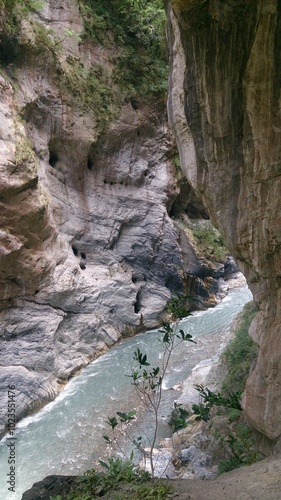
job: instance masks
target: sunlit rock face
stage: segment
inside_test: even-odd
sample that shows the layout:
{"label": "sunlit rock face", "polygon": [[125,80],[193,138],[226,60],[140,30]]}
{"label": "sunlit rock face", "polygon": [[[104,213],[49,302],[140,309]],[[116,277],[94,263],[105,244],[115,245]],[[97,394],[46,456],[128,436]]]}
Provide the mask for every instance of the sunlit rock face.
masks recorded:
{"label": "sunlit rock face", "polygon": [[189,181],[211,216],[211,220],[221,231],[227,244],[245,275],[260,309],[250,331],[259,348],[258,360],[249,377],[244,397],[245,411],[252,425],[276,444],[281,434],[281,339],[280,331],[281,315],[281,253],[281,228],[280,205],[281,183],[280,56],[280,35],[281,17],[280,2],[273,0],[263,1],[217,0],[179,1],[175,0],[167,5],[169,21],[168,31],[171,63],[169,103],[169,119],[177,139],[183,168]]}
{"label": "sunlit rock face", "polygon": [[1,300],[0,337],[1,431],[6,421],[7,385],[15,386],[17,397],[17,417],[53,398],[70,376],[119,339],[122,333],[133,333],[140,328],[156,325],[158,316],[163,310],[171,292],[182,288],[182,256],[177,240],[177,231],[167,214],[178,192],[172,160],[174,144],[165,119],[165,102],[159,108],[157,104],[123,102],[105,132],[101,132],[98,113],[81,110],[75,100],[60,86],[57,57],[62,69],[67,57],[78,58],[85,64],[104,64],[110,73],[110,50],[79,43],[79,38],[62,36],[66,28],[81,34],[83,27],[77,1],[44,2],[44,8],[37,20],[45,26],[51,26],[61,40],[62,50],[55,53],[38,51],[31,25],[23,19],[20,42],[6,35],[3,26],[1,35],[0,120],[1,142],[0,161],[1,165],[0,296]]}

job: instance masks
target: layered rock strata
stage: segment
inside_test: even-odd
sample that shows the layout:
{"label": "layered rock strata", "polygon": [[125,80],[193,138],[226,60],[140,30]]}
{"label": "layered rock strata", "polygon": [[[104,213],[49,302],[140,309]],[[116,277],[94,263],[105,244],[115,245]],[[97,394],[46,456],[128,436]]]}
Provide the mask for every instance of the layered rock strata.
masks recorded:
{"label": "layered rock strata", "polygon": [[280,206],[281,184],[280,53],[280,26],[281,20],[280,3],[276,0],[263,1],[217,0],[173,0],[167,7],[169,22],[168,28],[171,64],[169,104],[169,119],[176,136],[183,168],[190,183],[209,214],[214,225],[219,228],[227,245],[246,277],[260,310],[251,328],[251,333],[259,348],[258,360],[248,380],[244,398],[245,412],[252,425],[278,447],[278,439],[281,435],[281,340],[280,331],[281,313],[280,304],[281,221]]}

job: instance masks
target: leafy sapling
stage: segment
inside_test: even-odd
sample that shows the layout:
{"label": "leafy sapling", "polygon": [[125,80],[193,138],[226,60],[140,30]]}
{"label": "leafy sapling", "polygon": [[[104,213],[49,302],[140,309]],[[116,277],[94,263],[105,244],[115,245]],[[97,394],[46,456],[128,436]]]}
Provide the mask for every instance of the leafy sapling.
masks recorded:
{"label": "leafy sapling", "polygon": [[[154,475],[155,466],[153,458],[153,454],[159,434],[159,417],[160,407],[163,396],[163,380],[167,371],[172,353],[177,346],[183,342],[186,341],[195,343],[190,334],[185,333],[183,329],[178,329],[179,320],[191,314],[183,305],[183,301],[182,297],[177,297],[171,300],[167,309],[173,318],[177,318],[176,322],[171,325],[168,321],[160,320],[161,328],[158,332],[163,336],[158,339],[161,345],[161,365],[156,367],[152,367],[148,359],[147,354],[142,353],[138,347],[134,353],[132,371],[128,376],[132,379],[132,383],[142,404],[147,410],[153,414],[153,432],[149,439],[146,435],[149,445],[148,450],[148,454],[152,478]],[[107,434],[104,438],[108,444],[115,445],[125,457],[118,442],[115,430],[118,424],[125,424],[125,434],[131,442],[142,454],[145,460],[145,452],[142,437],[132,438],[129,433],[127,424],[135,418],[135,412],[131,412],[127,414],[120,412],[115,412],[119,419],[115,417],[110,417],[106,423],[111,426],[112,438],[111,440]],[[186,416],[185,410],[179,409],[182,427]]]}
{"label": "leafy sapling", "polygon": [[185,409],[180,407],[183,405],[174,402],[174,407],[171,413],[170,419],[168,423],[171,427],[173,432],[176,432],[187,427],[188,423],[187,424],[187,419],[189,416],[189,412]]}
{"label": "leafy sapling", "polygon": [[241,397],[241,392],[231,393],[228,397],[224,397],[221,393],[215,393],[201,385],[196,385],[195,388],[203,399],[204,403],[196,404],[193,405],[192,408],[196,416],[195,420],[201,420],[208,421],[210,418],[210,411],[212,407],[217,406],[221,406],[228,409],[242,410],[240,401]]}

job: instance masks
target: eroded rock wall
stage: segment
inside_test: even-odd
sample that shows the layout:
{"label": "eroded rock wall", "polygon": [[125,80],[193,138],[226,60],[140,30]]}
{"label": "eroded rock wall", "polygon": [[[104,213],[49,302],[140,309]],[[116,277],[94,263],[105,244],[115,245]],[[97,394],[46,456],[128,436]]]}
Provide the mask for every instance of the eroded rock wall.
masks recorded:
{"label": "eroded rock wall", "polygon": [[[140,103],[137,107],[120,99],[118,111],[109,118],[112,123],[102,128],[99,109],[81,109],[81,101],[61,85],[60,76],[73,64],[80,60],[85,67],[97,64],[105,66],[110,77],[114,56],[108,48],[81,42],[78,35],[84,30],[77,1],[45,1],[43,10],[21,20],[21,36],[11,37],[2,26],[1,42],[0,113],[1,141],[1,250],[0,266],[1,330],[0,335],[1,431],[6,423],[7,385],[15,385],[18,419],[30,410],[53,398],[71,375],[119,339],[122,333],[132,333],[145,326],[150,327],[157,324],[157,317],[163,310],[172,290],[180,290],[182,286],[182,259],[176,230],[167,213],[178,191],[172,160],[174,144],[166,122],[164,101],[160,110],[157,103]],[[46,37],[46,50],[38,45],[38,33]],[[68,36],[66,30],[72,30],[77,36]],[[53,32],[45,32],[50,25]]]}
{"label": "eroded rock wall", "polygon": [[184,180],[184,188],[189,194],[185,202],[174,163],[175,143],[167,124],[164,99],[148,99],[144,96],[124,97],[124,90],[116,84],[113,76],[119,49],[108,32],[109,43],[104,45],[85,36],[83,20],[76,0],[45,0],[38,11],[25,9],[13,17],[5,17],[3,9],[0,18],[0,121],[1,147],[0,154],[1,176],[0,188],[1,218],[0,247],[0,434],[6,423],[7,387],[15,385],[17,405],[17,419],[55,397],[68,378],[123,336],[156,325],[172,291],[185,291],[202,297],[194,303],[216,305],[215,293],[219,291],[217,278],[223,275],[223,266],[208,269],[190,242],[184,228],[172,221],[168,214],[186,218],[186,204],[193,215],[208,217],[191,188]]}
{"label": "eroded rock wall", "polygon": [[259,348],[258,360],[248,380],[244,398],[245,410],[249,420],[256,429],[276,444],[281,434],[281,307],[280,271],[281,255],[281,219],[280,206],[281,184],[280,53],[280,34],[281,10],[279,0],[224,0],[193,0],[179,1],[175,0],[167,4],[169,22],[168,31],[171,63],[169,105],[169,120],[177,138],[183,168],[189,181],[211,216],[211,220],[221,231],[226,243],[246,277],[260,310],[251,328],[251,333]]}

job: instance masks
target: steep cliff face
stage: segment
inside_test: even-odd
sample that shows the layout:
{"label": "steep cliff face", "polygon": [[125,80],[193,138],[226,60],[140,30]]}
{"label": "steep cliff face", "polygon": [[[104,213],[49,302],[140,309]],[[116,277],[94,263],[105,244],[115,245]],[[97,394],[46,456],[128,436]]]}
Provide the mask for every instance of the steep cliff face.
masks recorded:
{"label": "steep cliff face", "polygon": [[175,0],[167,4],[169,20],[169,40],[171,60],[169,106],[169,119],[177,139],[182,164],[188,180],[208,211],[214,224],[220,229],[227,245],[237,260],[246,277],[260,310],[251,328],[251,333],[259,348],[258,360],[249,378],[244,397],[245,411],[252,425],[276,445],[281,434],[281,338],[280,334],[281,312],[280,303],[281,226],[280,199],[281,189],[280,48],[280,29],[281,17],[280,2],[273,0],[264,1],[216,0]]}
{"label": "steep cliff face", "polygon": [[[170,290],[182,288],[182,259],[176,231],[167,212],[177,193],[173,162],[173,143],[165,119],[164,102],[160,111],[155,101],[149,108],[145,103],[133,104],[120,100],[110,118],[111,124],[105,127],[106,113],[101,111],[102,102],[94,99],[94,88],[85,89],[78,72],[96,65],[106,68],[109,83],[115,50],[81,42],[79,35],[84,29],[77,1],[57,2],[44,2],[43,9],[22,18],[16,38],[2,28],[1,45],[1,207],[2,211],[0,277],[1,283],[1,394],[3,399],[1,407],[2,429],[5,421],[8,384],[15,386],[17,393],[17,418],[22,417],[28,409],[52,398],[66,379],[117,340],[123,332],[134,332],[143,325],[154,326],[170,295]],[[77,93],[70,91],[70,84],[77,81]],[[92,101],[86,93],[93,93]]]}
{"label": "steep cliff face", "polygon": [[179,192],[174,163],[174,141],[167,126],[164,100],[126,95],[113,77],[119,50],[112,42],[102,45],[86,36],[84,22],[77,0],[44,1],[38,11],[34,9],[34,3],[27,0],[12,3],[19,8],[13,13],[10,3],[6,12],[1,2],[0,43],[0,97],[1,171],[0,200],[1,206],[0,255],[0,341],[1,345],[0,364],[0,433],[7,423],[6,408],[8,386],[15,386],[17,402],[17,419],[54,397],[70,376],[119,339],[122,334],[133,333],[144,327],[154,326],[172,291],[182,291],[185,273],[196,274],[190,285],[200,280],[200,260],[190,245],[184,231],[173,223],[169,216]]}

